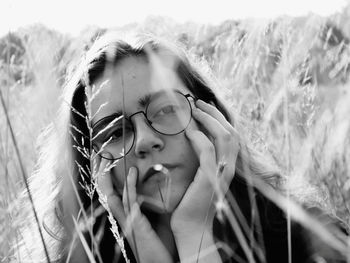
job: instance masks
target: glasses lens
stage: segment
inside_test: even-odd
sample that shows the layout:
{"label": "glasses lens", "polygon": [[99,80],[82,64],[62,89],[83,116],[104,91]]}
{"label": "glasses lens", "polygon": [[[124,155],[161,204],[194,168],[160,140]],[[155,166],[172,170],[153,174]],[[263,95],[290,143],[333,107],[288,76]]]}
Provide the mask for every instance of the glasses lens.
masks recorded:
{"label": "glasses lens", "polygon": [[175,92],[176,93],[164,93],[153,98],[147,109],[146,115],[152,126],[156,130],[161,133],[169,135],[173,135],[185,130],[189,123],[191,119],[191,107],[189,102],[185,96],[179,93]]}
{"label": "glasses lens", "polygon": [[[133,145],[134,135],[132,124],[127,120],[119,117],[112,120],[111,121],[105,120],[105,125],[99,126],[93,141],[94,141],[94,149],[100,156],[104,158],[113,160],[121,158],[123,155],[128,153]],[[124,134],[123,132],[123,121],[125,124]],[[124,148],[124,143],[125,145],[125,151]]]}

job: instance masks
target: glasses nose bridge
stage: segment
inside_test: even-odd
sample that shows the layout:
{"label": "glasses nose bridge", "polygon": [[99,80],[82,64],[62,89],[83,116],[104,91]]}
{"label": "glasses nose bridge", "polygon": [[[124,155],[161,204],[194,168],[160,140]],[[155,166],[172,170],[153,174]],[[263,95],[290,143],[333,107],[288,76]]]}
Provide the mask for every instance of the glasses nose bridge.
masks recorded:
{"label": "glasses nose bridge", "polygon": [[143,111],[139,111],[137,112],[136,112],[129,116],[128,118],[131,122],[131,118],[138,114],[142,113],[147,120],[146,113]]}
{"label": "glasses nose bridge", "polygon": [[145,111],[140,111],[136,112],[129,116],[128,118],[133,127],[135,132],[136,132],[135,128],[136,126],[132,120],[133,117],[139,114],[143,114],[145,122],[147,123],[150,128],[152,128],[151,123],[148,119]]}

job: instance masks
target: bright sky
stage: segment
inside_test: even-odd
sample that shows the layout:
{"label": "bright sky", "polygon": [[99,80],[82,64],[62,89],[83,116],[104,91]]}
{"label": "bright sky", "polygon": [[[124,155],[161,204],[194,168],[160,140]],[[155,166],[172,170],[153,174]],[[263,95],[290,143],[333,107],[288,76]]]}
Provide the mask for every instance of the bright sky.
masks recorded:
{"label": "bright sky", "polygon": [[310,11],[321,15],[328,15],[342,9],[345,5],[350,3],[350,0],[238,0],[174,0],[170,1],[166,0],[60,0],[0,0],[0,8],[1,12],[0,23],[0,36],[6,33],[10,30],[15,30],[19,27],[38,22],[62,32],[67,32],[73,34],[79,33],[82,29],[88,25],[97,25],[105,27],[118,26],[136,21],[137,22],[143,21],[148,15],[161,15],[170,17],[179,22],[192,21],[202,23],[212,23],[216,24],[227,19],[237,19],[250,17],[269,18],[284,14],[293,15],[301,15],[306,14]]}

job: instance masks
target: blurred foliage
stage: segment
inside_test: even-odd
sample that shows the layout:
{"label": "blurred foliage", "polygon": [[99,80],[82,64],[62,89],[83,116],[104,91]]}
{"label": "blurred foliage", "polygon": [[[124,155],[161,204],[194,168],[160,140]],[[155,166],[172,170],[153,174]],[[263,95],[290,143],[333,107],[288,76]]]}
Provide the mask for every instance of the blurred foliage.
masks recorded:
{"label": "blurred foliage", "polygon": [[[350,196],[350,122],[349,118],[350,110],[349,80],[350,72],[350,5],[341,12],[328,17],[321,17],[313,15],[306,17],[281,17],[271,21],[257,20],[228,20],[218,25],[202,25],[191,22],[179,24],[168,18],[154,16],[147,18],[143,24],[131,24],[114,29],[121,32],[133,29],[155,33],[180,43],[198,57],[206,60],[217,80],[220,94],[234,111],[238,112],[248,124],[250,139],[256,147],[272,155],[283,171],[291,177],[293,193],[302,199],[308,191],[303,182],[308,181],[322,191],[320,204],[329,208],[350,225],[350,216],[349,204]],[[0,87],[6,102],[6,106],[27,171],[32,171],[37,157],[36,140],[43,128],[53,119],[56,114],[63,85],[70,71],[74,70],[84,51],[88,49],[96,38],[104,33],[106,28],[88,27],[75,37],[58,32],[37,24],[11,32],[0,38]],[[2,108],[0,112],[0,181],[5,182],[0,185],[0,225],[3,238],[17,236],[16,230],[17,196],[24,189]],[[10,251],[7,242],[0,245],[0,258],[5,257],[5,251]]]}

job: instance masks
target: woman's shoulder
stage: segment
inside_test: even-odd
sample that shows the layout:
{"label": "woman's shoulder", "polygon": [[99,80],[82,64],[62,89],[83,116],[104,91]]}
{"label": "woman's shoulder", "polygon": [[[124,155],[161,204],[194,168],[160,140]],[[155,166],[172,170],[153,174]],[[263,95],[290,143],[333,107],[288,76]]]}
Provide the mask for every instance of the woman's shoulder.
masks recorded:
{"label": "woman's shoulder", "polygon": [[347,262],[345,256],[335,248],[336,246],[332,240],[327,240],[326,236],[321,235],[320,231],[329,233],[334,239],[340,242],[350,234],[349,227],[341,219],[329,212],[319,207],[305,207],[301,206],[306,215],[315,222],[317,222],[317,228],[308,227],[303,224],[292,219],[288,222],[287,214],[273,202],[264,197],[261,193],[257,192],[257,203],[259,207],[259,212],[261,216],[262,227],[266,249],[266,254],[272,258],[266,262],[278,262],[274,259],[280,259],[289,254],[289,248],[288,239],[290,235],[290,243],[292,262]]}
{"label": "woman's shoulder", "polygon": [[[266,260],[260,259],[256,254],[257,262],[288,262],[288,257],[292,256],[292,262],[317,262],[322,258],[327,262],[346,262],[345,257],[339,252],[330,246],[329,242],[323,241],[315,231],[311,231],[309,228],[298,222],[293,220],[289,221],[286,212],[255,188],[250,186],[243,178],[236,178],[230,188],[236,203],[236,207],[232,207],[232,211],[237,215],[242,214],[245,222],[241,226],[242,230],[245,225],[249,227],[247,235],[248,244],[253,244],[251,250],[256,251],[261,250],[263,256]],[[327,231],[333,233],[338,233],[344,237],[349,235],[349,230],[345,223],[337,217],[318,207],[303,207],[304,211],[315,220]],[[231,231],[230,238],[233,246],[238,241],[234,232],[236,231]],[[249,240],[252,235],[248,233],[253,233],[254,240]]]}

